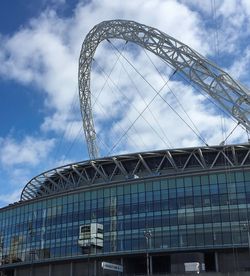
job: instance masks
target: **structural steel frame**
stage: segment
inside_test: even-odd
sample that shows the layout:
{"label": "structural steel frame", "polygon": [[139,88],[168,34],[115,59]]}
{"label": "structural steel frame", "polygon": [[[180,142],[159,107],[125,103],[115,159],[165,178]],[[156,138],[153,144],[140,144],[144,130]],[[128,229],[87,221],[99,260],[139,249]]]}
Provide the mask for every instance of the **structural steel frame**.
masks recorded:
{"label": "structural steel frame", "polygon": [[76,189],[84,188],[89,188],[100,185],[120,183],[126,181],[139,181],[162,176],[173,177],[180,176],[184,174],[202,174],[211,171],[217,171],[240,169],[250,167],[250,144],[235,145],[208,147],[201,147],[181,149],[163,150],[159,151],[135,153],[85,161],[60,167],[44,172],[30,180],[24,188],[21,195],[21,201],[42,197]]}
{"label": "structural steel frame", "polygon": [[91,76],[91,67],[95,51],[100,42],[106,39],[122,39],[136,44],[155,54],[201,88],[210,96],[225,110],[250,132],[250,91],[234,79],[227,73],[188,46],[155,28],[144,25],[133,21],[121,20],[111,20],[105,21],[95,26],[87,35],[82,45],[79,61],[79,70],[78,74],[79,82],[79,92],[81,112],[83,120],[83,126],[90,159],[94,159],[98,157],[98,146],[96,140],[96,135],[92,111],[91,100],[90,82]]}

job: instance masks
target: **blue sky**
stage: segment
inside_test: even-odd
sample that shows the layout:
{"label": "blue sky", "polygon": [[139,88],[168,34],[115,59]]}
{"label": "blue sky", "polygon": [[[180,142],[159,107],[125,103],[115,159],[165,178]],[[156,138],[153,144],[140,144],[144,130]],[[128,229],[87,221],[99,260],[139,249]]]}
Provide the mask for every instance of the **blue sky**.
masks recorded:
{"label": "blue sky", "polygon": [[[88,159],[79,106],[77,82],[79,52],[85,36],[94,25],[104,20],[121,18],[133,20],[159,29],[185,43],[215,62],[235,78],[250,88],[249,72],[250,58],[250,2],[246,0],[225,1],[177,0],[129,0],[125,1],[115,0],[72,1],[64,0],[2,0],[0,6],[0,89],[1,93],[0,110],[1,125],[0,132],[0,207],[19,199],[21,190],[32,177],[51,168],[68,163]],[[93,108],[96,128],[102,155],[106,155],[153,96],[152,91],[124,60],[120,57],[112,76],[112,81],[105,84],[105,78],[98,66],[108,73],[117,59],[117,54],[108,43],[104,43],[97,49],[92,75],[92,91],[100,95],[97,102]],[[135,125],[128,134],[110,154],[174,147],[186,147],[202,144],[185,125],[181,124],[176,117],[160,99],[156,99]],[[231,119],[225,116],[187,83],[175,77],[168,83],[199,130],[210,145],[219,144],[235,125]],[[119,47],[145,77],[158,89],[163,85],[162,79],[150,63],[144,51],[131,45],[125,45],[119,42]],[[247,142],[246,133],[238,127],[227,143]],[[172,71],[157,58],[151,55],[152,59],[167,80]],[[166,89],[163,94],[183,116],[181,108]]]}

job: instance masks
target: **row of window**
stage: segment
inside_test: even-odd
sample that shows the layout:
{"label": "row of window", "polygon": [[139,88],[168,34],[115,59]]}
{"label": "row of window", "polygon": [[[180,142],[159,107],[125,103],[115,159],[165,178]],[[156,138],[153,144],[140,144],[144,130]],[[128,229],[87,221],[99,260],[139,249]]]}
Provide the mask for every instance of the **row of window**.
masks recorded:
{"label": "row of window", "polygon": [[[108,207],[100,206],[98,208],[94,207],[92,209],[88,208],[80,210],[77,207],[75,211],[67,205],[56,207],[52,210],[51,208],[43,209],[42,212],[36,211],[18,216],[16,215],[8,219],[2,219],[0,229],[1,232],[1,225],[4,229],[9,226],[12,227],[17,224],[23,225],[27,222],[32,221],[39,227],[46,221],[46,225],[51,225],[74,222],[81,220],[96,219],[105,217],[127,215],[139,213],[140,214],[151,212],[196,208],[223,206],[230,206],[244,204],[250,204],[250,193],[233,193],[229,194],[220,194],[204,196],[193,196],[172,198],[157,200],[142,202],[138,201],[134,203],[124,198],[123,204],[114,197],[112,198]],[[112,199],[115,199],[116,204],[111,204]],[[79,204],[75,204],[75,206],[79,206]]]}
{"label": "row of window", "polygon": [[[233,172],[213,174],[198,176],[190,176],[175,178],[163,179],[155,181],[143,181],[136,183],[127,183],[124,185],[118,185],[113,187],[99,188],[94,190],[77,193],[46,200],[40,200],[35,203],[28,204],[0,212],[0,222],[4,218],[12,217],[14,215],[19,216],[22,214],[28,213],[39,210],[41,217],[43,208],[52,208],[56,206],[70,206],[77,202],[84,204],[85,203],[91,205],[91,209],[97,207],[97,203],[99,204],[100,200],[104,200],[104,207],[110,205],[110,198],[116,196],[119,203],[119,196],[125,197],[127,199],[134,195],[142,193],[142,197],[146,194],[148,198],[143,199],[147,201],[151,199],[154,200],[157,198],[152,198],[152,192],[159,195],[163,193],[167,194],[168,192],[170,198],[174,197],[194,195],[223,193],[250,192],[250,172],[245,171],[241,172]],[[140,195],[139,198],[134,200],[140,200]]]}
{"label": "row of window", "polygon": [[[178,209],[173,208],[167,203],[165,201],[161,202],[155,202],[146,206],[144,205],[130,205],[118,206],[114,209],[108,209],[105,214],[105,209],[95,210],[82,212],[80,213],[76,212],[38,219],[34,217],[29,219],[29,221],[24,221],[21,223],[16,222],[11,225],[7,225],[1,224],[0,229],[0,234],[3,233],[9,235],[20,233],[25,233],[32,229],[38,229],[45,228],[48,230],[54,226],[57,228],[61,225],[84,224],[92,220],[97,220],[101,222],[105,221],[109,223],[111,217],[115,217],[118,222],[124,222],[129,225],[132,220],[132,224],[131,228],[137,228],[138,223],[141,229],[145,223],[151,224],[157,227],[169,225],[186,224],[196,224],[210,222],[218,222],[246,220],[250,217],[250,209],[248,210],[241,200],[239,205],[229,205],[227,200],[225,206],[212,206],[208,204],[208,207],[202,208],[184,208]],[[169,202],[173,204],[173,201]]]}
{"label": "row of window", "polygon": [[[115,231],[119,237],[126,235],[130,232],[132,233],[143,232],[146,228],[156,229],[163,233],[167,231],[177,231],[185,229],[192,232],[197,227],[203,231],[210,227],[223,230],[226,227],[238,227],[239,231],[245,231],[244,227],[248,220],[248,218],[244,216],[248,214],[237,209],[228,211],[230,210],[226,210],[201,211],[193,213],[173,213],[166,216],[157,215],[155,216],[139,217],[111,220],[100,220],[97,222],[103,224],[104,230],[104,235],[106,239],[110,236],[112,236]],[[52,240],[57,239],[60,241],[66,238],[65,240],[72,240],[73,237],[78,238],[79,236],[79,230],[80,222],[75,226],[66,224],[62,225],[60,224],[55,227],[47,227],[43,226],[42,228],[30,227],[25,231],[21,232],[15,230],[15,232],[6,232],[1,235],[1,240],[3,245],[6,249],[18,238],[18,243],[27,244],[34,242],[40,243],[42,241],[50,242]],[[84,223],[91,223],[88,221]]]}
{"label": "row of window", "polygon": [[[102,253],[137,250],[145,250],[148,246],[148,249],[156,249],[160,250],[164,249],[185,248],[193,248],[206,247],[208,248],[234,246],[248,246],[247,231],[240,231],[236,229],[232,231],[226,228],[222,231],[212,231],[212,229],[207,229],[207,231],[200,231],[202,230],[192,232],[188,232],[184,230],[180,231],[173,231],[167,234],[161,232],[153,233],[149,242],[147,245],[143,232],[128,234],[125,236],[114,236],[104,239],[104,248],[98,248],[96,253]],[[42,243],[33,243],[26,246],[18,244],[15,245],[15,249],[8,250],[4,248],[1,257],[8,256],[19,256],[20,260],[24,260],[31,257],[31,254],[35,254],[35,258],[44,258],[57,257],[72,256],[86,254],[79,246],[76,238],[70,242],[64,242],[60,243],[57,239],[50,243],[43,243],[43,247],[41,248]]]}
{"label": "row of window", "polygon": [[79,226],[96,221],[104,226],[104,247],[102,252],[145,249],[145,238],[142,233],[149,228],[154,232],[151,242],[152,248],[160,249],[165,248],[209,246],[207,247],[226,246],[230,244],[247,245],[247,233],[243,228],[243,224],[250,220],[250,186],[250,172],[236,172],[234,173],[222,173],[199,176],[165,179],[127,184],[109,188],[100,188],[96,190],[61,196],[53,199],[47,199],[33,203],[18,205],[9,210],[5,209],[0,210],[0,255],[9,256],[16,253],[21,254],[20,259],[25,259],[28,251],[35,250],[37,255],[44,253],[44,256],[63,256],[68,253],[68,245],[71,244],[71,254],[82,254],[78,241],[79,233]]}

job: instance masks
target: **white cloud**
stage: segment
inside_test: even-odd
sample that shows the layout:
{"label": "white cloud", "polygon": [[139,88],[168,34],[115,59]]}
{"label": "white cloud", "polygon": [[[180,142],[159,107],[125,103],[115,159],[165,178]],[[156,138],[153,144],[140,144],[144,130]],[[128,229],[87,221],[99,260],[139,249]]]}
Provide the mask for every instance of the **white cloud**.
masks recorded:
{"label": "white cloud", "polygon": [[[201,20],[194,11],[193,12],[183,5],[175,1],[162,1],[158,0],[140,1],[129,1],[122,3],[109,0],[100,1],[96,0],[86,5],[81,5],[77,8],[73,17],[69,19],[62,19],[58,17],[54,11],[46,10],[39,18],[31,20],[29,25],[24,27],[11,37],[3,37],[4,46],[0,54],[2,62],[0,68],[1,74],[7,78],[10,78],[29,85],[36,85],[47,94],[46,105],[60,115],[68,112],[68,108],[73,99],[77,84],[77,64],[80,47],[84,37],[93,26],[101,21],[117,17],[131,19],[160,28],[162,30],[188,43],[193,47],[205,53],[207,52],[207,44],[201,42],[204,35],[202,28],[198,27],[203,24]],[[58,125],[50,124],[51,128],[56,131],[61,130]],[[51,118],[44,118],[47,121]],[[167,18],[164,14],[168,14]],[[71,116],[67,114],[64,116]]]}
{"label": "white cloud", "polygon": [[239,58],[234,62],[229,70],[232,75],[237,79],[241,79],[245,81],[246,83],[250,84],[249,77],[250,59],[250,47],[247,47],[243,52]]}
{"label": "white cloud", "polygon": [[9,193],[1,194],[0,197],[0,206],[3,205],[4,205],[16,202],[20,200],[21,189],[16,189],[18,190],[15,190]]}
{"label": "white cloud", "polygon": [[[57,133],[64,133],[64,138],[73,140],[81,126],[79,108],[75,108],[75,113],[70,107],[76,95],[77,81],[78,59],[81,45],[85,36],[92,27],[103,20],[113,19],[117,18],[134,20],[155,27],[180,40],[205,55],[211,52],[211,29],[206,29],[203,16],[210,7],[207,3],[202,5],[196,0],[190,2],[186,1],[162,0],[115,1],[111,0],[93,0],[87,4],[80,2],[71,18],[60,18],[53,9],[44,11],[39,18],[33,19],[11,37],[1,37],[3,47],[0,51],[0,74],[6,78],[12,79],[28,85],[35,85],[44,92],[47,111],[41,129],[45,134],[52,130]],[[96,104],[95,110],[96,128],[105,138],[110,137],[110,129],[114,131],[113,138],[122,132],[137,116],[134,106],[140,110],[145,106],[143,100],[137,95],[134,87],[124,75],[120,76],[118,70],[112,76],[126,92],[126,97],[116,97],[110,88],[111,84],[104,89],[99,98],[99,108]],[[216,143],[219,136],[220,123],[215,122],[219,118],[213,108],[208,110],[206,102],[185,86],[176,82],[172,82],[177,90],[182,91],[180,95],[190,115],[211,143]],[[241,27],[235,20],[244,7],[248,7],[247,1],[242,0],[240,6],[233,6],[227,7],[227,1],[223,1],[222,4],[216,6],[218,19],[221,16],[220,46],[221,50],[231,52],[237,47],[237,37],[240,33],[234,33],[233,30]],[[182,146],[193,145],[198,139],[191,137],[190,131],[184,126],[175,123],[180,120],[174,117],[169,109],[157,101],[160,106],[154,105],[154,111],[160,125],[158,132],[163,134],[161,128],[168,130],[171,129],[172,140],[177,145]],[[150,81],[158,90],[162,83],[161,79],[150,69],[149,62],[143,56],[143,52],[139,50],[138,55],[131,57],[136,66]],[[136,127],[141,131],[146,148],[152,148],[164,146],[159,140],[152,137],[152,129],[146,127],[147,123],[140,120],[141,125]],[[106,46],[101,46],[96,53],[96,58],[108,73],[116,57],[112,57],[110,48]],[[101,90],[103,79],[100,73],[95,71],[92,75],[92,81],[95,80],[94,89]],[[146,102],[154,95],[148,86],[139,81],[138,87],[142,88]],[[36,161],[32,153],[26,152],[19,155],[24,159]],[[145,115],[152,125],[156,125],[155,121],[150,113]],[[245,68],[244,61],[239,64],[235,63],[232,68]],[[240,22],[247,21],[245,13],[239,17]],[[134,80],[138,81],[139,77],[129,69]],[[215,131],[209,135],[210,129],[216,124]],[[119,125],[111,119],[118,118]],[[231,123],[227,123],[227,129],[231,128]],[[113,126],[107,127],[107,122]],[[8,154],[13,157],[11,150]],[[157,58],[152,59],[158,63]],[[199,9],[194,9],[197,4]],[[166,112],[166,116],[161,115]],[[128,148],[132,146],[128,143]]]}
{"label": "white cloud", "polygon": [[0,139],[0,161],[3,166],[11,166],[20,164],[23,165],[31,165],[33,166],[38,164],[45,159],[51,150],[54,146],[55,140],[53,139],[45,139],[45,140],[35,137],[26,136],[24,140],[20,141],[16,141],[15,139],[11,138]]}
{"label": "white cloud", "polygon": [[46,117],[42,125],[41,124],[41,129],[43,132],[47,132],[51,130],[53,130],[59,133],[63,133],[63,137],[67,139],[68,140],[74,140],[75,138],[79,133],[79,132],[83,132],[82,130],[82,126],[83,124],[81,120],[77,120],[73,118],[75,117],[67,114],[62,114],[58,112],[54,114],[50,117]]}
{"label": "white cloud", "polygon": [[54,158],[50,155],[55,144],[55,139],[44,139],[37,137],[27,136],[21,140],[17,140],[17,139],[11,136],[6,138],[0,138],[0,172],[1,176],[0,183],[0,206],[17,201],[20,197],[21,192],[26,183],[36,174],[40,173],[42,169],[43,170],[47,169],[52,166],[53,162],[52,161]]}

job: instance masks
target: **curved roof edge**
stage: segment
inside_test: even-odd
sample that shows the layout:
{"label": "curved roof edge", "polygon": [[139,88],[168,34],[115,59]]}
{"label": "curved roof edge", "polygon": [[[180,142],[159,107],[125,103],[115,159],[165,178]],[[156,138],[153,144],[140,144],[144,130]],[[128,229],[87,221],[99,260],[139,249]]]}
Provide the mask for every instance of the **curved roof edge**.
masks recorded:
{"label": "curved roof edge", "polygon": [[21,201],[42,197],[86,186],[90,186],[96,184],[102,184],[120,181],[126,181],[138,178],[143,178],[152,177],[158,175],[172,175],[181,174],[187,172],[209,170],[225,167],[237,167],[250,165],[250,144],[240,144],[236,145],[229,145],[205,147],[200,147],[176,149],[167,150],[151,151],[137,153],[127,154],[84,161],[63,166],[51,169],[36,176],[29,181],[24,188],[21,194]]}

